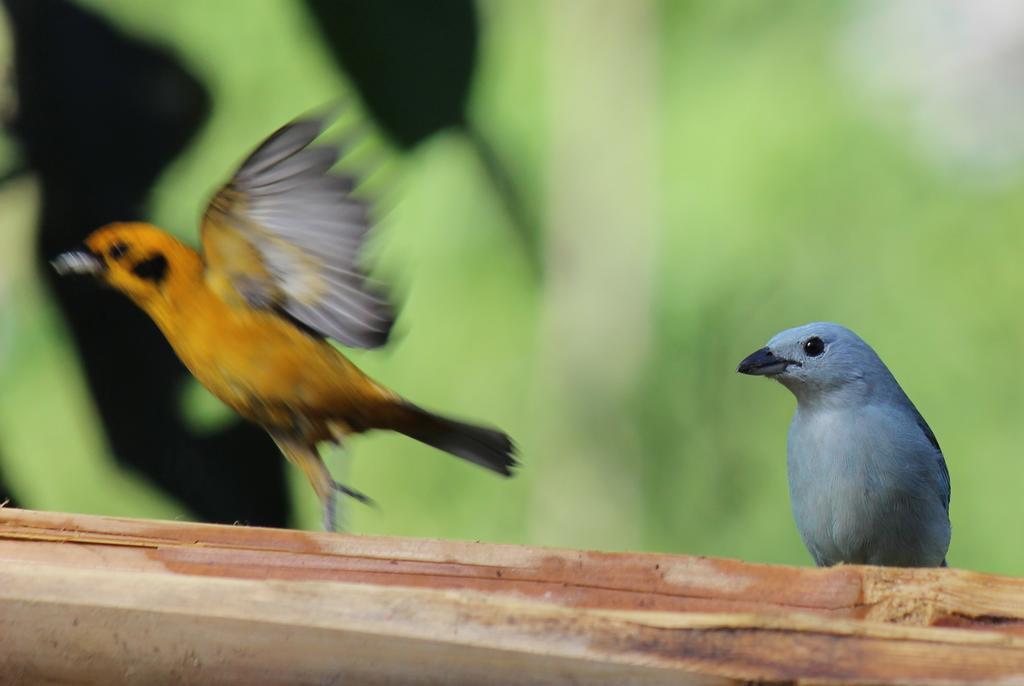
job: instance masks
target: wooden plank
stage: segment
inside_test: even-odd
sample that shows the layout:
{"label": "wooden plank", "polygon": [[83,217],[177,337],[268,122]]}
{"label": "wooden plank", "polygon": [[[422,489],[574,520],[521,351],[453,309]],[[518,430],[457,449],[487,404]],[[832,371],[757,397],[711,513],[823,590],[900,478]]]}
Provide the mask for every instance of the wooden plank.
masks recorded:
{"label": "wooden plank", "polygon": [[17,683],[607,683],[611,684],[728,683],[750,680],[897,683],[1024,682],[1024,587],[1021,580],[956,570],[898,570],[858,567],[818,570],[669,555],[599,553],[460,542],[371,537],[81,516],[0,509],[0,680]]}
{"label": "wooden plank", "polygon": [[[0,559],[24,559],[83,566],[166,570],[174,573],[268,579],[327,580],[406,586],[511,592],[572,606],[666,611],[789,612],[797,610],[833,616],[987,628],[996,622],[1002,632],[1024,629],[1024,580],[957,570],[898,570],[851,566],[828,569],[790,568],[692,556],[639,553],[622,554],[450,541],[359,536],[33,512],[0,508]],[[58,549],[46,543],[57,541],[76,544]]]}

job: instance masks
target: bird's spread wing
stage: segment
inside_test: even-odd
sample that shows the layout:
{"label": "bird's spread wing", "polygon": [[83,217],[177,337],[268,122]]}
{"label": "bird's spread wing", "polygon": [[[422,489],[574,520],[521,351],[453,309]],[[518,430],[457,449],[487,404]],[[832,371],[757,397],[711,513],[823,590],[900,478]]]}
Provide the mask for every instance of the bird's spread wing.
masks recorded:
{"label": "bird's spread wing", "polygon": [[309,147],[325,128],[327,118],[298,120],[277,131],[248,157],[227,185],[218,192],[208,206],[202,222],[202,238],[207,268],[207,282],[228,301],[243,300],[252,307],[282,312],[317,333],[352,347],[371,348],[385,344],[395,315],[384,294],[370,284],[358,263],[370,225],[366,205],[352,196],[354,179],[329,173],[341,153],[337,146]]}

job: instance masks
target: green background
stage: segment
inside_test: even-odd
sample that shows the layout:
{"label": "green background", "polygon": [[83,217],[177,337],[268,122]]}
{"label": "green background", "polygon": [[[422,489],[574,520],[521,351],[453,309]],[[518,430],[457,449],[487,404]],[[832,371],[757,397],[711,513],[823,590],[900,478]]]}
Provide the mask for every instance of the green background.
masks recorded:
{"label": "green background", "polygon": [[[873,344],[934,429],[944,449],[952,481],[952,565],[1014,574],[1024,568],[1024,550],[1016,542],[1024,515],[1024,430],[1021,229],[1024,201],[1019,182],[982,183],[970,169],[939,164],[914,134],[909,102],[880,99],[853,77],[844,51],[855,9],[846,3],[666,2],[578,3],[506,0],[481,3],[481,45],[470,105],[471,120],[494,144],[539,226],[546,277],[537,280],[469,141],[457,131],[436,136],[405,154],[376,134],[359,152],[380,165],[366,185],[381,201],[376,241],[380,274],[392,282],[403,305],[394,342],[385,350],[352,355],[370,374],[421,405],[502,426],[518,441],[524,466],[508,482],[401,437],[375,434],[351,440],[347,453],[327,455],[334,473],[375,498],[381,507],[348,506],[345,516],[352,532],[454,538],[589,548],[654,550],[810,565],[791,519],[785,476],[785,438],[794,399],[779,385],[735,374],[735,364],[778,330],[813,320],[838,320]],[[352,89],[330,59],[299,4],[269,0],[85,1],[124,28],[172,48],[214,93],[210,122],[160,181],[151,203],[152,221],[194,242],[203,203],[251,147],[283,122]],[[189,512],[111,460],[57,313],[33,270],[34,182],[24,179],[0,188],[0,468],[25,507],[143,517],[189,518]],[[235,420],[197,385],[183,396],[184,408],[200,427]],[[319,528],[317,499],[292,469],[296,527]]]}

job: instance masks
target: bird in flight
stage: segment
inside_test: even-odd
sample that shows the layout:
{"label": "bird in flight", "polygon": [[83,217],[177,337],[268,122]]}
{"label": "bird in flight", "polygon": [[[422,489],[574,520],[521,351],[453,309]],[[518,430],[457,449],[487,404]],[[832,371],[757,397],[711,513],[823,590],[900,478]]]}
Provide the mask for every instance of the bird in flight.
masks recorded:
{"label": "bird in flight", "polygon": [[507,477],[517,465],[513,443],[505,433],[438,415],[415,405],[368,377],[327,340],[358,348],[377,348],[387,341],[395,316],[385,294],[368,278],[360,263],[370,226],[367,205],[353,196],[355,178],[332,173],[342,146],[311,146],[331,118],[297,119],[270,136],[244,161],[231,180],[213,196],[201,221],[201,253],[157,227],[143,223],[113,223],[100,228],[85,239],[84,248],[59,255],[52,263],[59,274],[87,274],[125,294],[152,318],[184,364],[201,383],[238,414],[266,429],[289,461],[303,471],[321,502],[325,529],[335,530],[335,495],[340,492],[367,503],[367,496],[335,481],[318,454],[319,443],[342,443],[348,436],[376,429],[395,431]]}

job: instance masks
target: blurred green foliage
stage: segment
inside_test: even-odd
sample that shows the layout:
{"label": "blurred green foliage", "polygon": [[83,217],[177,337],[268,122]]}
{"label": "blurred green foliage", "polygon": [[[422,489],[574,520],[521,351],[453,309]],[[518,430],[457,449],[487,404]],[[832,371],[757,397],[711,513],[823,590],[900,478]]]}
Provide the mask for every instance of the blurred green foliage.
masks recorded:
{"label": "blurred green foliage", "polygon": [[[909,141],[907,119],[898,107],[880,108],[846,78],[837,47],[850,11],[844,3],[664,2],[647,5],[627,38],[652,53],[651,131],[618,128],[617,112],[583,101],[566,106],[558,63],[602,42],[560,33],[544,0],[496,0],[481,4],[482,37],[471,105],[471,119],[489,138],[557,244],[548,243],[547,276],[536,281],[466,138],[453,131],[400,156],[377,136],[350,163],[385,160],[366,185],[380,199],[379,268],[403,304],[396,338],[388,350],[351,355],[372,375],[422,405],[499,425],[518,439],[524,467],[507,482],[400,437],[373,435],[353,439],[346,454],[327,458],[338,476],[375,497],[380,508],[348,507],[351,531],[617,549],[650,549],[809,565],[791,519],[785,475],[785,433],[794,402],[784,388],[734,374],[735,364],[778,330],[822,318],[847,324],[872,343],[927,418],[944,448],[952,480],[952,565],[1010,573],[1024,569],[1024,553],[1012,543],[1024,506],[1016,494],[1024,480],[1022,367],[1015,362],[1024,346],[1022,249],[1024,198],[1017,185],[979,186],[965,176],[938,170]],[[190,150],[167,173],[153,195],[152,221],[196,241],[197,218],[210,193],[252,146],[279,124],[350,89],[313,32],[300,4],[282,0],[153,2],[88,0],[119,25],[177,50],[214,95],[213,117]],[[180,507],[112,464],[84,397],[75,359],[31,268],[32,184],[24,181],[4,188],[0,221],[0,288],[6,293],[0,324],[10,334],[0,338],[0,446],[5,476],[27,507],[138,516],[189,517]],[[617,141],[648,140],[654,229],[636,237],[649,253],[647,316],[639,364],[609,398],[594,395],[604,387],[560,374],[562,340],[549,318],[573,315],[550,305],[578,256],[603,249],[585,222],[551,224],[552,195],[573,181],[563,161],[552,175],[553,134],[575,120],[598,126]],[[182,398],[198,424],[234,420],[198,387]],[[317,499],[295,472],[296,526],[317,528]],[[589,308],[616,317],[618,291],[595,282]],[[595,378],[619,364],[620,350],[611,339],[594,367]],[[592,156],[569,160],[581,168],[615,164],[595,138]],[[620,198],[594,198],[602,204],[633,202],[627,183]],[[612,88],[623,75],[596,73],[591,78]]]}

